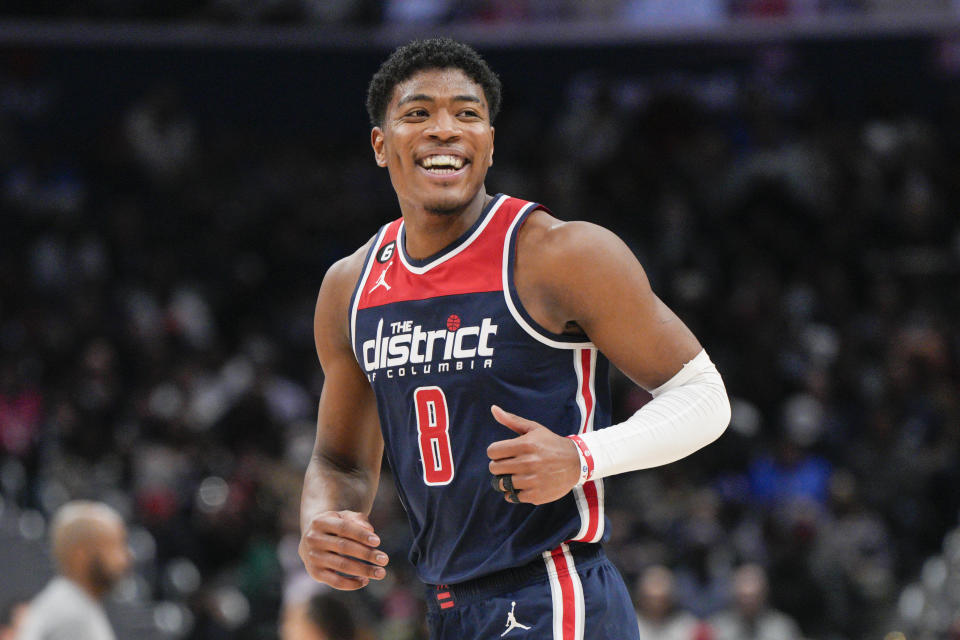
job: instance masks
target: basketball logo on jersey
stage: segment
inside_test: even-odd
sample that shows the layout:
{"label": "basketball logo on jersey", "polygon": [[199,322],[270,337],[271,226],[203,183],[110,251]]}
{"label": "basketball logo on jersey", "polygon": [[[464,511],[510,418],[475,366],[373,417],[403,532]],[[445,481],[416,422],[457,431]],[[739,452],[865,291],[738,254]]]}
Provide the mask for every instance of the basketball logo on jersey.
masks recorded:
{"label": "basketball logo on jersey", "polygon": [[378,253],[377,257],[377,261],[382,264],[390,260],[393,255],[396,245],[396,241],[391,241],[391,242],[383,246]]}
{"label": "basketball logo on jersey", "polygon": [[385,280],[387,272],[392,265],[392,260],[384,269],[380,274],[374,286],[370,289],[368,293],[371,293],[379,287],[384,287],[388,291],[392,288]]}

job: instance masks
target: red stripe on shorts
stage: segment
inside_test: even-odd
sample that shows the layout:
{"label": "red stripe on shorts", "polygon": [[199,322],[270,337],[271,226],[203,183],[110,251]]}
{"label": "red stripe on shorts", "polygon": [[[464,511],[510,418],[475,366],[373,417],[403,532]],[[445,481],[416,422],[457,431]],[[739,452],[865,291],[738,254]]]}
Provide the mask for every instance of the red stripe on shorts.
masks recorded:
{"label": "red stripe on shorts", "polygon": [[556,568],[558,581],[560,585],[562,598],[562,640],[576,640],[576,599],[573,582],[562,546],[550,552]]}

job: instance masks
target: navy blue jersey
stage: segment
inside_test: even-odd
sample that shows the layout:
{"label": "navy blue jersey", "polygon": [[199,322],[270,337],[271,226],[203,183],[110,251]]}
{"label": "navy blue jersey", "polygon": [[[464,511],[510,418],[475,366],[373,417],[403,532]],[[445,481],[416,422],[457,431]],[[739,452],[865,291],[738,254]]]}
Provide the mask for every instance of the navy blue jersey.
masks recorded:
{"label": "navy blue jersey", "polygon": [[414,535],[410,558],[423,582],[435,584],[454,584],[509,567],[520,566],[567,541],[599,542],[606,532],[602,481],[591,481],[557,501],[545,505],[511,504],[491,488],[486,449],[491,443],[518,436],[492,419],[491,404],[542,424],[564,436],[606,427],[611,423],[607,360],[586,339],[552,333],[537,324],[523,309],[512,279],[517,233],[525,217],[539,205],[499,194],[488,204],[475,224],[451,245],[430,258],[415,261],[404,253],[404,224],[401,218],[384,226],[374,240],[351,301],[351,337],[355,354],[375,393],[386,452]]}

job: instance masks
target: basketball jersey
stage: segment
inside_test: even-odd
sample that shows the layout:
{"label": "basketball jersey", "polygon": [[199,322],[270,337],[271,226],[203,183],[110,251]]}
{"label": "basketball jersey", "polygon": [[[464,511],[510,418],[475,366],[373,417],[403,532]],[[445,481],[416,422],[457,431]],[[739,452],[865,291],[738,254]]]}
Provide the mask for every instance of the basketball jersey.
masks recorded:
{"label": "basketball jersey", "polygon": [[518,231],[525,217],[540,205],[497,194],[485,208],[474,225],[448,247],[427,259],[416,260],[406,255],[402,217],[381,228],[368,253],[350,304],[351,339],[357,359],[375,393],[386,452],[413,534],[410,559],[424,583],[453,584],[530,561],[565,541],[600,542],[606,529],[602,480],[588,482],[555,502],[542,505],[510,504],[491,487],[487,447],[494,442],[519,436],[492,418],[491,405],[540,423],[563,437],[610,425],[608,362],[586,338],[552,333],[540,326],[523,308],[514,285],[513,270]]}

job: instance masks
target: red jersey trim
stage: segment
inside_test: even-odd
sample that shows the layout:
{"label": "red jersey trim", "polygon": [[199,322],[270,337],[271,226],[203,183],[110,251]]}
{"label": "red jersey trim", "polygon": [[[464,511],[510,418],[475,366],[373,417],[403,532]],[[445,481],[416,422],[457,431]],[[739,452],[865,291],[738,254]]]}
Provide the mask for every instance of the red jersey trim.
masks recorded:
{"label": "red jersey trim", "polygon": [[416,264],[403,251],[403,219],[398,219],[388,224],[374,251],[362,280],[356,305],[357,309],[367,309],[395,303],[477,293],[500,292],[503,285],[501,269],[504,240],[512,222],[528,203],[508,196],[496,196],[487,206],[485,213],[463,237],[425,264]]}
{"label": "red jersey trim", "polygon": [[408,271],[420,275],[427,273],[435,267],[455,257],[470,247],[477,238],[482,234],[484,230],[497,213],[500,208],[510,197],[504,195],[497,195],[487,206],[487,211],[472,233],[458,245],[454,243],[454,247],[445,250],[425,264],[417,265],[415,260],[408,258],[404,246],[404,224],[402,220],[397,232],[397,252],[403,265]]}
{"label": "red jersey trim", "polygon": [[[577,405],[581,412],[581,422],[577,435],[571,436],[584,453],[590,466],[589,475],[593,473],[593,462],[592,457],[579,436],[594,430],[594,423],[596,400],[595,382],[597,358],[597,351],[593,349],[582,349],[574,352],[573,360],[578,382]],[[603,537],[605,520],[604,509],[604,487],[601,479],[586,481],[582,486],[573,488],[573,494],[581,516],[581,528],[570,541],[599,542]]]}

